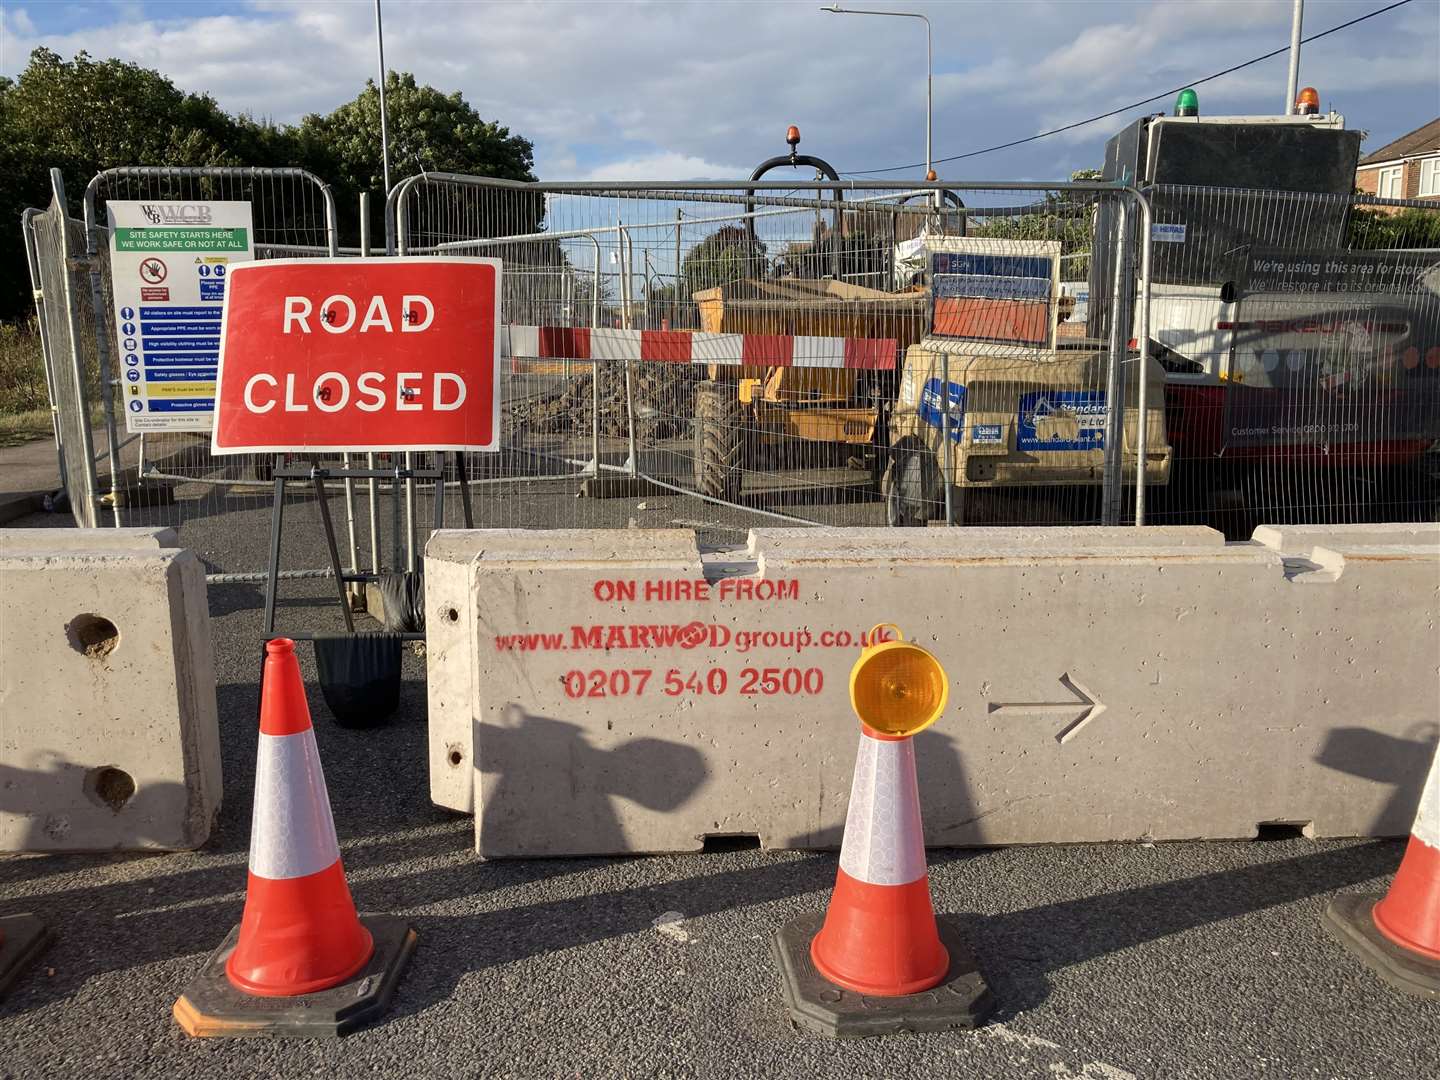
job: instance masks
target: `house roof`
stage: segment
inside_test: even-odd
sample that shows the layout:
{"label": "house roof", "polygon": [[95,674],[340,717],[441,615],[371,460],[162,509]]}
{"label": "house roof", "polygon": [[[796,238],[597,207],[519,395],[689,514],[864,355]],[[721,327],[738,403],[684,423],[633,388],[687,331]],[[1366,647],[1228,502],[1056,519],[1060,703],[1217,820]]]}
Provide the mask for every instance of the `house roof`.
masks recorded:
{"label": "house roof", "polygon": [[1358,162],[1360,166],[1412,156],[1440,150],[1440,116],[1428,123],[1396,139],[1390,143],[1368,154]]}

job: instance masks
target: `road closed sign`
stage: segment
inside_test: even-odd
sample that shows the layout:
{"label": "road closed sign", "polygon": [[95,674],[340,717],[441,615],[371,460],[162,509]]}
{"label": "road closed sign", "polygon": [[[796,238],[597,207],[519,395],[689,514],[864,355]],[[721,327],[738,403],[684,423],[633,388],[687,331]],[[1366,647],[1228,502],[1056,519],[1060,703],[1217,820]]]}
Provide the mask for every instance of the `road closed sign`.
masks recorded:
{"label": "road closed sign", "polygon": [[254,262],[232,269],[223,311],[212,451],[217,454],[382,450],[497,450],[499,433],[499,310],[501,263],[495,259],[463,257],[414,257],[383,259],[303,259]]}

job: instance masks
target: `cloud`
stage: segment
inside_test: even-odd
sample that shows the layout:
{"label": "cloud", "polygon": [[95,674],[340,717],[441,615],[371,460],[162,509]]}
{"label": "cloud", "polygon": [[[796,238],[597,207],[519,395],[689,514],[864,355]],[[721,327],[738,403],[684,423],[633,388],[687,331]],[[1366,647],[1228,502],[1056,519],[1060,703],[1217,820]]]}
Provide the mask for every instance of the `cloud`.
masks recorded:
{"label": "cloud", "polygon": [[580,179],[589,180],[656,181],[727,180],[750,175],[748,171],[736,166],[718,165],[699,157],[673,152],[663,152],[619,160],[596,166]]}
{"label": "cloud", "polygon": [[[802,150],[828,159],[843,173],[922,161],[924,154],[924,34],[915,20],[821,14],[813,0],[687,4],[639,2],[389,3],[385,10],[387,62],[445,90],[460,89],[477,110],[535,141],[538,174],[546,178],[656,179],[743,178],[758,160],[784,152],[784,127],[796,122],[805,134]],[[1283,0],[1162,2],[1017,0],[1007,4],[930,3],[936,61],[934,143],[937,158],[997,144],[1105,111],[1287,44],[1291,4]],[[287,121],[349,101],[376,69],[371,5],[264,0],[191,17],[188,7],[151,3],[137,11],[103,7],[90,25],[50,4],[0,9],[0,71],[13,76],[37,43],[69,56],[82,48],[160,68],[185,89],[210,92],[227,108]],[[1306,47],[1301,72],[1353,125],[1374,131],[1373,146],[1433,118],[1440,56],[1429,5],[1411,5]],[[1061,136],[942,168],[945,178],[1059,176],[1100,160],[1105,139],[1144,109]],[[1207,112],[1276,112],[1286,73],[1284,55],[1200,88]],[[1372,0],[1309,4],[1306,31],[1313,32],[1371,10]]]}
{"label": "cloud", "polygon": [[[22,9],[17,9],[10,15],[13,32],[21,36],[32,37],[36,34],[36,27],[26,11]],[[0,20],[4,19],[4,12],[0,10]],[[0,41],[4,40],[7,35],[0,35]],[[4,26],[4,22],[0,22],[0,27]]]}

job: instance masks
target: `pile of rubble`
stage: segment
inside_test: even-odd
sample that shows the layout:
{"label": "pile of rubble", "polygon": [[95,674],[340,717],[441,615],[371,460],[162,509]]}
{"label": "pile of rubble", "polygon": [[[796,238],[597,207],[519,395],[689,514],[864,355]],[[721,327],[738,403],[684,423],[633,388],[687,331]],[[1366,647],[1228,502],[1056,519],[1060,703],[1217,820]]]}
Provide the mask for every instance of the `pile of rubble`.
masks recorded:
{"label": "pile of rubble", "polygon": [[[694,386],[707,376],[704,366],[678,363],[635,363],[630,366],[637,436],[649,440],[689,437],[694,410]],[[555,390],[511,404],[511,419],[515,426],[541,435],[588,431],[592,423],[593,407],[592,375],[588,372],[569,380]],[[624,437],[628,434],[625,412],[625,365],[619,361],[599,364],[600,433],[607,436]]]}

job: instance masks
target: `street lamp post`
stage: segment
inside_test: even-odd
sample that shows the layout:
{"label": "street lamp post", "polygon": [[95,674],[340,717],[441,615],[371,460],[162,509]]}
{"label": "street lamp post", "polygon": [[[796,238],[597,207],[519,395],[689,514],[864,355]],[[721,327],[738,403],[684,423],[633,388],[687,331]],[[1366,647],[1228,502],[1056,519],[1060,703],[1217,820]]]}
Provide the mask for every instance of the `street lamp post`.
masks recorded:
{"label": "street lamp post", "polygon": [[1296,112],[1296,103],[1303,17],[1303,0],[1293,0],[1291,37],[1287,81],[1285,116]]}
{"label": "street lamp post", "polygon": [[[925,146],[926,181],[934,182],[937,178],[932,162],[933,82],[933,60],[931,26],[927,15],[915,12],[864,10],[842,8],[838,2],[819,8],[823,13],[901,17],[920,19],[925,25],[927,49],[927,85]],[[937,209],[941,204],[940,193],[937,189],[933,194]]]}
{"label": "street lamp post", "polygon": [[381,6],[381,0],[374,1],[377,49],[378,83],[380,114],[383,181],[387,198],[390,190],[390,162],[388,132],[388,123],[386,103],[386,72],[383,47],[383,32]]}

